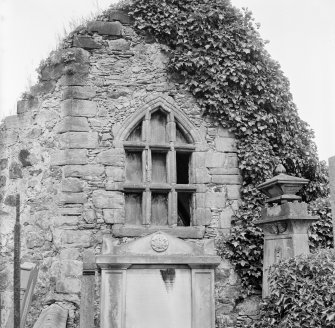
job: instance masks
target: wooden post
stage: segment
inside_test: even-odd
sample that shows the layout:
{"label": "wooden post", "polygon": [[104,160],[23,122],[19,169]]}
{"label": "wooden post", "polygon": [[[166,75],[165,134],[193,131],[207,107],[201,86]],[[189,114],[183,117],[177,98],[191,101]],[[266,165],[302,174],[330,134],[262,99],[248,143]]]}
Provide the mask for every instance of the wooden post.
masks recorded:
{"label": "wooden post", "polygon": [[14,295],[13,299],[14,305],[14,327],[20,327],[20,270],[20,196],[18,193],[16,196],[16,220],[14,228]]}

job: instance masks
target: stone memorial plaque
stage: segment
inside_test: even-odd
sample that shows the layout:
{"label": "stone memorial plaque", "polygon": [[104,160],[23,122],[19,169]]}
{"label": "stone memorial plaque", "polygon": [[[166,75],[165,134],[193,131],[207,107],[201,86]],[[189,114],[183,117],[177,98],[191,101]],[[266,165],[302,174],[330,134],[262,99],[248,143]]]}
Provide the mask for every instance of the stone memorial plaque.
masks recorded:
{"label": "stone memorial plaque", "polygon": [[191,328],[191,270],[180,268],[152,268],[148,269],[132,269],[127,271],[125,314],[125,328]]}
{"label": "stone memorial plaque", "polygon": [[40,315],[33,328],[66,328],[66,323],[68,315],[68,310],[65,309],[56,304],[52,304],[52,305],[42,311]]}

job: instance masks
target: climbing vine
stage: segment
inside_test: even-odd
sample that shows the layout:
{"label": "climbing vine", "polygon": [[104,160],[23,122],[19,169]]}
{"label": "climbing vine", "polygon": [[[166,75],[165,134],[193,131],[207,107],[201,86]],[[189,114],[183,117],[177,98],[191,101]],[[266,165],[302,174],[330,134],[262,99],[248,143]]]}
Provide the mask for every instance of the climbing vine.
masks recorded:
{"label": "climbing vine", "polygon": [[282,72],[278,63],[270,57],[258,32],[258,27],[249,11],[241,11],[233,7],[229,0],[134,0],[125,7],[134,19],[136,31],[168,46],[169,64],[168,68],[172,77],[178,78],[194,96],[205,113],[210,115],[236,135],[238,152],[239,166],[243,179],[241,194],[242,204],[234,219],[231,236],[221,242],[220,253],[230,259],[240,274],[244,286],[248,289],[260,288],[262,261],[262,233],[253,223],[259,216],[260,209],[264,204],[264,198],[255,187],[273,174],[274,167],[280,162],[284,164],[289,174],[310,179],[310,183],[301,193],[303,200],[308,201],[327,195],[327,177],[325,164],[319,162],[316,147],[313,141],[313,132],[305,122],[300,119],[289,89],[289,82]]}

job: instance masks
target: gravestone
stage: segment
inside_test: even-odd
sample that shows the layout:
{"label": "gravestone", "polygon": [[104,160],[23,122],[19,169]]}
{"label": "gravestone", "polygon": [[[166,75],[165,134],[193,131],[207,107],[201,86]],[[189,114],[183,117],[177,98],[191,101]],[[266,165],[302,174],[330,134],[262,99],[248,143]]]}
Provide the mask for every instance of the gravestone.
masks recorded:
{"label": "gravestone", "polygon": [[330,197],[332,212],[333,228],[333,232],[334,244],[335,246],[335,156],[334,156],[330,158],[329,159],[329,169],[330,189]]}
{"label": "gravestone", "polygon": [[102,269],[101,300],[101,328],[129,328],[133,327],[144,328],[153,328],[157,327],[166,328],[215,328],[214,283],[214,267],[220,263],[220,258],[215,255],[213,240],[206,242],[201,246],[177,238],[162,232],[152,234],[119,246],[114,246],[111,239],[105,237],[103,244],[103,254],[96,257],[97,266]]}
{"label": "gravestone", "polygon": [[47,308],[43,310],[42,311],[40,315],[33,328],[66,328],[66,323],[68,315],[68,310],[63,308],[60,306],[56,304],[52,304]]}

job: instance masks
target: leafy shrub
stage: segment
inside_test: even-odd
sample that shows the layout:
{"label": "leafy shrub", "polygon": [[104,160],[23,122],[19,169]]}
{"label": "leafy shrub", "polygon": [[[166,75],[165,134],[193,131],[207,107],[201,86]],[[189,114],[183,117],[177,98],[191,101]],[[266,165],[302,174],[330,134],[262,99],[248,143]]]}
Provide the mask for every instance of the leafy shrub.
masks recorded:
{"label": "leafy shrub", "polygon": [[323,250],[314,254],[304,255],[282,261],[272,266],[270,272],[270,277],[271,295],[265,299],[261,312],[261,317],[258,321],[254,323],[253,328],[285,327],[286,328],[297,327],[301,328],[326,327],[335,327],[335,250]]}
{"label": "leafy shrub", "polygon": [[243,285],[249,290],[261,286],[262,264],[262,248],[263,240],[261,230],[253,225],[253,221],[259,218],[259,211],[264,202],[264,198],[255,186],[272,176],[275,166],[280,162],[285,166],[289,174],[312,180],[302,192],[303,200],[308,201],[327,195],[327,172],[325,163],[318,160],[316,145],[313,141],[314,134],[306,122],[300,119],[289,89],[289,82],[282,72],[279,63],[273,60],[265,48],[265,42],[258,33],[258,27],[249,11],[241,11],[231,5],[229,0],[134,0],[124,3],[124,7],[134,19],[134,26],[139,34],[168,46],[169,63],[168,67],[171,77],[177,77],[187,91],[193,94],[205,115],[209,115],[235,135],[237,142],[237,153],[239,160],[239,167],[243,180],[241,193],[242,203],[234,219],[231,235],[222,249],[222,255],[230,259],[241,276]]}
{"label": "leafy shrub", "polygon": [[310,203],[309,204],[309,210],[310,214],[319,217],[318,221],[314,222],[311,226],[309,232],[310,249],[313,252],[320,248],[327,248],[325,249],[333,248],[333,236],[332,215],[330,202],[329,198],[320,198]]}

